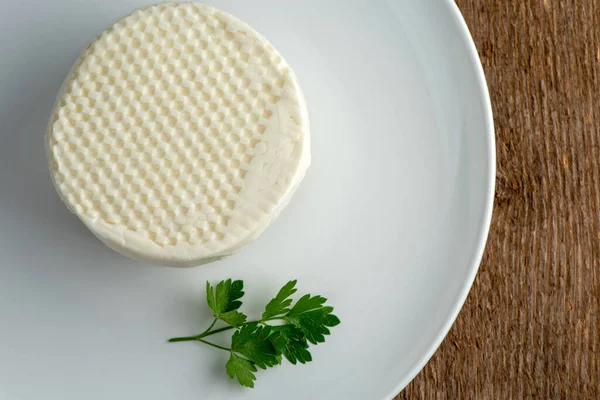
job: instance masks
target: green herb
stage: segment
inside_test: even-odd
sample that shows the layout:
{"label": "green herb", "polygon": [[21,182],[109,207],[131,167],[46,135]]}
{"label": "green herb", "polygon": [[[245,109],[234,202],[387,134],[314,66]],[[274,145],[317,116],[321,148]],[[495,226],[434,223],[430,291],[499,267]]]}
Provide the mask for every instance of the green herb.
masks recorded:
{"label": "green herb", "polygon": [[[169,342],[196,341],[230,353],[229,359],[226,364],[226,372],[232,379],[236,378],[242,386],[253,388],[256,377],[257,368],[265,369],[280,365],[283,357],[293,364],[299,363],[304,364],[313,360],[309,350],[309,343],[316,345],[325,341],[325,336],[330,334],[329,328],[339,325],[340,321],[333,313],[333,307],[325,305],[326,299],[321,296],[304,295],[294,305],[291,297],[296,291],[296,280],[288,282],[266,306],[261,319],[247,322],[247,316],[238,310],[242,304],[241,299],[244,294],[242,280],[228,280],[219,282],[214,288],[208,281],[206,287],[207,302],[213,313],[214,319],[205,331],[197,335],[170,339]],[[229,348],[204,340],[209,336],[234,329]],[[216,329],[215,327],[219,321],[227,325]],[[278,325],[269,325],[273,321],[279,321]]]}

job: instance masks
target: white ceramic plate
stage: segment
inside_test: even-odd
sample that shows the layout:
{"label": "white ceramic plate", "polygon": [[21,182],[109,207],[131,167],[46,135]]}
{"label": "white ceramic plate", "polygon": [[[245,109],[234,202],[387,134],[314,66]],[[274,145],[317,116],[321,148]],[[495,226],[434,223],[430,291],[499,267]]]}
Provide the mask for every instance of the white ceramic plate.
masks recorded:
{"label": "white ceramic plate", "polygon": [[[55,95],[75,58],[88,41],[118,18],[147,3],[143,0],[43,0],[20,2],[3,0],[0,16],[0,249],[0,400],[192,399],[381,399],[393,397],[418,373],[443,339],[467,295],[482,255],[491,215],[495,158],[491,110],[482,70],[466,26],[453,2],[442,0],[336,1],[309,0],[292,2],[221,0],[212,3],[243,19],[272,41],[295,70],[307,98],[312,128],[313,163],[302,185],[285,211],[259,240],[228,260],[192,269],[167,269],[133,262],[103,247],[61,203],[49,180],[42,138]],[[166,338],[200,332],[211,318],[205,305],[204,283],[229,277],[244,279],[247,291],[244,311],[255,316],[284,282],[298,277],[300,291],[328,296],[342,322],[324,344],[313,349],[314,362],[304,366],[286,366],[259,373],[255,390],[241,389],[225,375],[226,354],[197,343],[166,344]]]}

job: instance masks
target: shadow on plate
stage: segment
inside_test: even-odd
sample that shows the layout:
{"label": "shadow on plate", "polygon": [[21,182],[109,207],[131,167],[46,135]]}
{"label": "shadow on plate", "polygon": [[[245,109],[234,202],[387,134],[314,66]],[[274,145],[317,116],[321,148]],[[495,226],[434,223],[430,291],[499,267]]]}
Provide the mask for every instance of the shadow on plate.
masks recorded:
{"label": "shadow on plate", "polygon": [[[51,245],[53,254],[62,253],[65,258],[75,248],[79,259],[84,258],[81,250],[92,251],[91,257],[109,257],[108,263],[116,262],[123,265],[122,258],[104,246],[64,205],[55,190],[51,181],[44,144],[44,135],[57,93],[71,65],[72,57],[64,57],[59,63],[48,58],[49,49],[40,53],[39,44],[25,44],[8,64],[4,82],[0,82],[0,89],[4,92],[0,102],[0,209],[0,236],[10,255],[9,260],[18,262],[21,258],[25,264],[29,259],[23,250],[29,246],[30,251],[51,251],[46,248]],[[56,49],[56,56],[60,58],[60,49]]]}

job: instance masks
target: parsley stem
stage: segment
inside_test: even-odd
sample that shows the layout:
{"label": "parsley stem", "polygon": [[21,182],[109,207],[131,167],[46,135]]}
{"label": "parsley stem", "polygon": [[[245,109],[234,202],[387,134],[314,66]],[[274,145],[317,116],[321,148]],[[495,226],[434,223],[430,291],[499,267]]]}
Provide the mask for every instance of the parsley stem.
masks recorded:
{"label": "parsley stem", "polygon": [[231,352],[231,349],[229,348],[224,347],[198,338],[197,340],[203,343],[216,348],[219,349]]}
{"label": "parsley stem", "polygon": [[180,337],[169,339],[168,342],[176,342],[191,341],[198,340],[201,338],[212,329],[218,320],[219,319],[215,317],[212,323],[211,324],[205,331],[198,335],[184,337]]}
{"label": "parsley stem", "polygon": [[[201,338],[209,336],[218,333],[236,328],[232,326],[227,326],[211,331],[206,331],[203,333],[197,336],[197,338]],[[249,321],[241,325],[240,327],[246,325],[254,323],[261,323],[263,324],[268,321],[278,320],[282,320],[285,318],[281,317],[274,317],[262,320]]]}
{"label": "parsley stem", "polygon": [[229,330],[235,328],[232,326],[228,326],[220,328],[219,328],[212,331],[207,331],[199,335],[198,338],[201,338],[205,337],[218,333]]}
{"label": "parsley stem", "polygon": [[[230,330],[236,328],[232,326],[228,326],[216,329],[211,331],[217,321],[216,317],[213,322],[207,330],[200,334],[192,336],[180,337],[169,339],[168,342],[198,341],[202,341],[201,339],[218,333]],[[246,325],[253,323],[261,323],[263,324],[268,321],[279,320],[284,320],[284,317],[273,317],[266,319],[262,320],[249,321],[241,325],[240,327]]]}
{"label": "parsley stem", "polygon": [[198,335],[194,335],[196,336],[178,337],[169,339],[168,342],[175,342],[194,341],[199,339]]}
{"label": "parsley stem", "polygon": [[200,336],[208,332],[213,328],[216,323],[218,319],[218,318],[215,317],[213,321],[209,327],[201,334],[198,336]]}
{"label": "parsley stem", "polygon": [[210,346],[227,351],[231,351],[231,349],[229,348],[224,347],[202,339],[198,336],[191,336],[187,337],[183,337],[173,338],[168,341],[169,342],[173,342],[194,341],[198,341]]}

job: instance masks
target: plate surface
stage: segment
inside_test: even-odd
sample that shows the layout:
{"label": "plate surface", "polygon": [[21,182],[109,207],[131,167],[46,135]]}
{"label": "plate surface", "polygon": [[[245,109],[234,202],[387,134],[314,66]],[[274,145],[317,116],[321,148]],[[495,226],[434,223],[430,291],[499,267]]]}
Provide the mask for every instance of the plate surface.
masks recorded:
{"label": "plate surface", "polygon": [[[472,41],[455,5],[447,0],[324,1],[283,2],[222,0],[211,3],[241,18],[267,37],[294,68],[307,99],[311,124],[313,164],[294,198],[273,225],[253,244],[229,259],[193,269],[168,269],[136,263],[108,250],[61,203],[50,182],[42,137],[57,92],[73,61],[89,41],[121,16],[147,3],[142,0],[107,0],[96,2],[65,0],[31,2],[5,2],[0,18],[0,54],[4,54],[0,76],[0,379],[0,399],[33,400],[167,399],[390,399],[418,373],[443,339],[466,297],[481,258],[491,215],[495,162],[491,109],[483,75]],[[288,365],[259,374],[255,390],[238,388],[225,374],[226,354],[197,343],[166,344],[166,338],[200,332],[211,319],[205,304],[204,283],[230,277],[244,279],[246,287],[244,311],[254,317],[284,282],[298,278],[300,291],[328,296],[342,322],[324,344],[313,348],[314,362],[305,366]]]}

